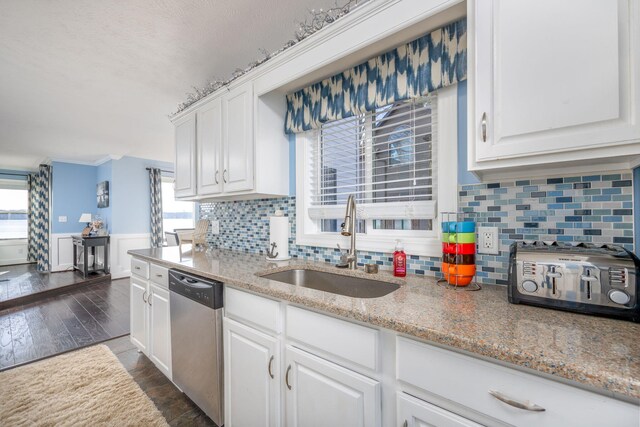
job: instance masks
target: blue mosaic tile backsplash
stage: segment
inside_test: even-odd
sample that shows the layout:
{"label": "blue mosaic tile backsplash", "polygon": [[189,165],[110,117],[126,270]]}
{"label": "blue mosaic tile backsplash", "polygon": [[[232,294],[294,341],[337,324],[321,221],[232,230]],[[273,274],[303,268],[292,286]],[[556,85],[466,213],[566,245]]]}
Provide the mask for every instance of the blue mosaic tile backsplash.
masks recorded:
{"label": "blue mosaic tile backsplash", "polygon": [[[206,203],[200,203],[200,218],[216,219],[220,221],[220,235],[208,234],[208,240],[212,247],[237,250],[255,253],[265,253],[269,240],[269,217],[278,209],[282,210],[289,220],[291,226],[290,255],[295,258],[306,259],[331,263],[338,263],[340,257],[340,253],[337,248],[327,248],[307,246],[300,246],[295,244],[296,229],[296,221],[295,197],[226,202]],[[412,256],[408,255],[408,272],[412,274],[426,274],[435,275],[439,270],[440,258]],[[376,252],[358,251],[358,264],[376,263],[384,269],[391,269],[393,261],[392,254]]]}
{"label": "blue mosaic tile backsplash", "polygon": [[[500,229],[500,255],[476,255],[477,279],[480,283],[506,284],[509,246],[515,240],[555,240],[572,243],[589,242],[597,244],[614,243],[633,251],[633,209],[631,172],[615,174],[520,180],[459,186],[459,209],[467,219],[475,220],[478,226],[494,226]],[[279,208],[289,217],[291,226],[290,253],[292,257],[334,263],[338,262],[340,254],[337,249],[295,245],[295,196],[275,199],[208,203],[199,204],[201,218],[220,220],[220,235],[208,235],[209,243],[214,247],[264,254],[269,238],[269,217]],[[409,274],[439,275],[440,258],[420,257],[408,254],[408,270]],[[391,269],[393,254],[359,251],[358,264],[375,262],[385,269]]]}

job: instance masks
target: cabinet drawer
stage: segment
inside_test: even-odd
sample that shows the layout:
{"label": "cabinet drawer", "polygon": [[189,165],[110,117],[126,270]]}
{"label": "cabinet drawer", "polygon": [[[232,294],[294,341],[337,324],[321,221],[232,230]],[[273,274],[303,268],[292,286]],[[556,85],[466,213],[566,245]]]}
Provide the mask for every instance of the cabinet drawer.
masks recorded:
{"label": "cabinet drawer", "polygon": [[[521,426],[575,426],[596,425],[637,426],[639,410],[638,406],[516,370],[404,338],[399,337],[397,341],[397,371],[398,379],[422,389],[430,394],[436,395],[506,423]],[[545,409],[542,413],[517,408],[506,403],[491,395],[489,389],[498,392],[509,398],[522,402],[533,403]]]}
{"label": "cabinet drawer", "polygon": [[131,258],[131,270],[132,274],[144,279],[149,279],[149,263],[145,261],[135,258]]}
{"label": "cabinet drawer", "polygon": [[168,289],[168,282],[169,284],[168,276],[168,268],[163,267],[156,264],[151,263],[150,266],[149,277],[150,281],[151,281],[167,289]]}
{"label": "cabinet drawer", "polygon": [[280,309],[280,304],[276,301],[225,286],[225,298],[224,302],[225,316],[238,320],[242,323],[248,322],[261,329],[277,333],[281,332]]}
{"label": "cabinet drawer", "polygon": [[375,329],[362,326],[353,323],[292,306],[287,306],[286,313],[287,337],[300,342],[321,351],[352,362],[371,370],[376,370],[378,365],[378,354],[379,332]]}

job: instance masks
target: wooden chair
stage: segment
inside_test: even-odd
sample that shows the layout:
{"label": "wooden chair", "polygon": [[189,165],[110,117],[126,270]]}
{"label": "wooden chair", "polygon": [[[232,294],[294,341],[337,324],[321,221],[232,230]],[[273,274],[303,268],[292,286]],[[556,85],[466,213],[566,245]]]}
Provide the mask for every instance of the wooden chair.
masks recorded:
{"label": "wooden chair", "polygon": [[193,234],[192,247],[195,251],[199,246],[204,248],[208,248],[207,235],[208,230],[209,226],[209,219],[200,219],[196,224],[195,230]]}

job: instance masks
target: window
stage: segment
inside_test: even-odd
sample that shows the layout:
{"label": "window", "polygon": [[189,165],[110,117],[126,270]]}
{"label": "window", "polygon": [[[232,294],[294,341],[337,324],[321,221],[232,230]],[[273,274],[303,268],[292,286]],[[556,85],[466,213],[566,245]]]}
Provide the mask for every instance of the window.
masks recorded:
{"label": "window", "polygon": [[336,243],[348,244],[339,234],[348,196],[354,193],[357,203],[358,249],[391,252],[396,239],[402,239],[410,253],[436,256],[440,254],[438,212],[455,210],[457,197],[457,92],[455,88],[445,88],[438,95],[392,104],[368,113],[323,124],[320,129],[298,135],[297,155],[298,223],[297,244],[335,247]]}
{"label": "window", "polygon": [[0,180],[0,240],[5,239],[26,239],[28,235],[28,193],[26,181],[20,180]]}
{"label": "window", "polygon": [[162,191],[163,226],[164,231],[172,232],[176,229],[189,228],[194,228],[195,208],[195,203],[175,200],[174,191],[174,182],[173,178],[164,178],[161,185]]}

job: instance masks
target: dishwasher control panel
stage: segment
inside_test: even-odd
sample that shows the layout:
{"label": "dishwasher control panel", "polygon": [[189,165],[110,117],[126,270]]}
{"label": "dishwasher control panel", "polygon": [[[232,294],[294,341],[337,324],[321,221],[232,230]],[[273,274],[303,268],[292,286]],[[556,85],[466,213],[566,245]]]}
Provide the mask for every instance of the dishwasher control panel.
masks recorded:
{"label": "dishwasher control panel", "polygon": [[217,281],[200,277],[177,270],[172,269],[169,273],[169,290],[201,304],[214,309],[223,307],[223,284]]}

